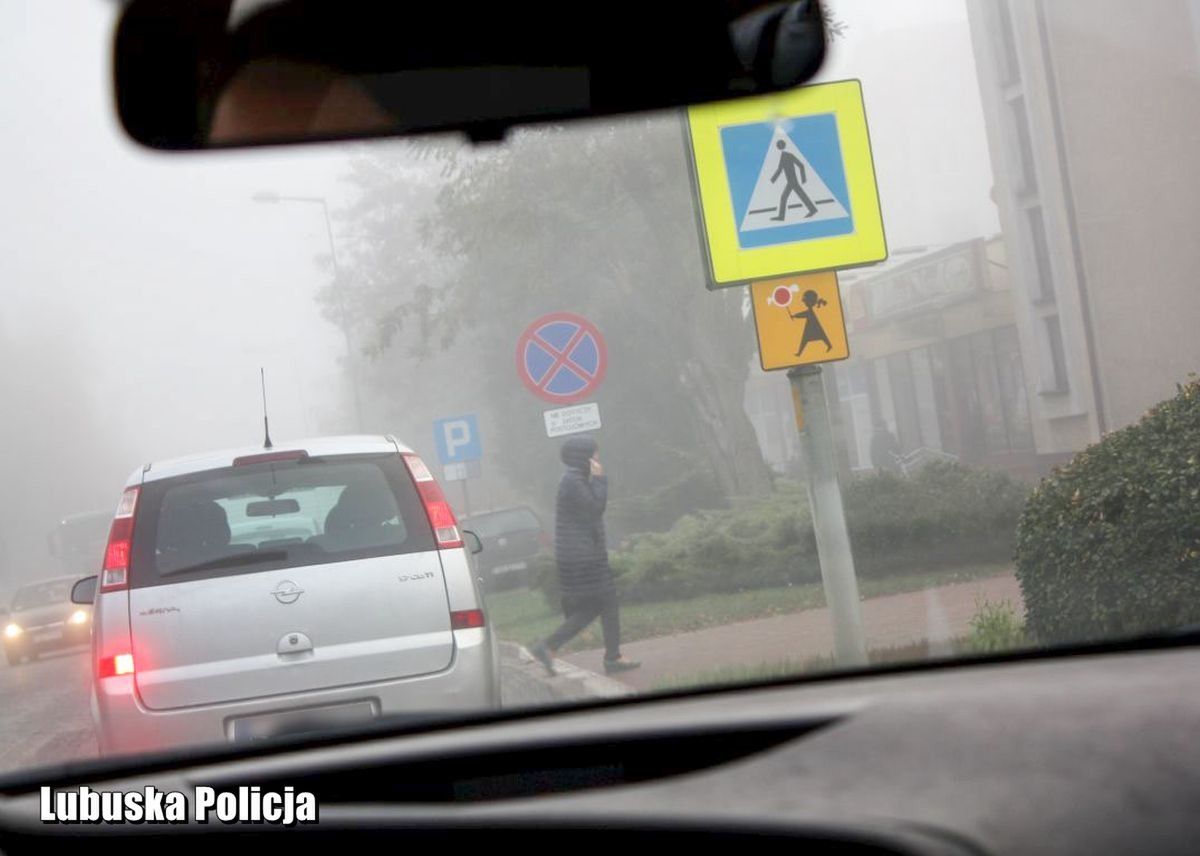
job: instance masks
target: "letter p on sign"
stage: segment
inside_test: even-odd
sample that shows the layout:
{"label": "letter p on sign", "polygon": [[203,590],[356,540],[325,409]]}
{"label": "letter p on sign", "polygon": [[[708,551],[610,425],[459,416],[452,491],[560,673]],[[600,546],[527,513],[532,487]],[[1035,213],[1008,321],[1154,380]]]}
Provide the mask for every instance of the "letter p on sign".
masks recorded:
{"label": "letter p on sign", "polygon": [[440,463],[444,465],[477,461],[481,458],[482,450],[476,417],[472,414],[436,420],[434,424],[434,434]]}

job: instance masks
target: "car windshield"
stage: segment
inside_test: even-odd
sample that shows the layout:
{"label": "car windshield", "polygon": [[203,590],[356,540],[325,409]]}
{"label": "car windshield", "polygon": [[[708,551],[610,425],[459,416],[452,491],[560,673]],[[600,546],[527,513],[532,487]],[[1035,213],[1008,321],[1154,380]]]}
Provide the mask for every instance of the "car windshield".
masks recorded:
{"label": "car windshield", "polygon": [[13,612],[66,603],[70,600],[72,582],[54,581],[25,587],[17,591],[13,599],[12,608]]}
{"label": "car windshield", "polygon": [[[0,774],[114,754],[211,747],[287,732],[298,709],[325,723],[446,716],[697,688],[1153,637],[1200,625],[1200,286],[1200,168],[1200,2],[1096,3],[1079,0],[828,0],[829,57],[811,83],[775,97],[523,128],[484,144],[449,135],[191,153],[150,152],[124,135],[112,93],[113,33],[122,3],[12,0],[0,8],[4,175],[0,331],[4,497],[0,501],[0,588],[14,608],[68,599],[64,574],[100,575],[90,649],[42,659],[19,647],[38,641],[6,617],[0,693]],[[233,461],[323,445],[308,458]],[[59,527],[91,508],[104,511],[89,525]]]}

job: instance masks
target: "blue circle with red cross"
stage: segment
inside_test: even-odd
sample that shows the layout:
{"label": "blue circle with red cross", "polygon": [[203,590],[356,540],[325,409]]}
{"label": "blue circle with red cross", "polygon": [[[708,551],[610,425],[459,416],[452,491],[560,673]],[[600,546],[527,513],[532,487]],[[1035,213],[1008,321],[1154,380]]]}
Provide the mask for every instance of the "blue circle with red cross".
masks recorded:
{"label": "blue circle with red cross", "polygon": [[560,312],[542,316],[528,326],[519,338],[516,356],[518,373],[526,387],[537,396],[551,403],[569,404],[589,396],[602,382],[606,369],[607,358],[605,342],[598,329],[588,320],[572,313]]}

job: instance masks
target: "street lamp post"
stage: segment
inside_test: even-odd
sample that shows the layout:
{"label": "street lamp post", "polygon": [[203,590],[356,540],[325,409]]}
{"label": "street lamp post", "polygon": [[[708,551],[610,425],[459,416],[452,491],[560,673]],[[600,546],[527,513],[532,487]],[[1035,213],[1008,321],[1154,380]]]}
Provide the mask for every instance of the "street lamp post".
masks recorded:
{"label": "street lamp post", "polygon": [[344,299],[342,278],[326,199],[322,197],[294,196],[286,196],[270,191],[263,191],[252,197],[256,202],[272,204],[283,202],[292,202],[318,204],[322,207],[327,233],[334,273],[334,289],[342,321],[341,325],[345,339],[351,375],[351,384],[354,396],[357,425],[360,432],[365,431],[362,409],[359,379],[358,360],[353,348]]}

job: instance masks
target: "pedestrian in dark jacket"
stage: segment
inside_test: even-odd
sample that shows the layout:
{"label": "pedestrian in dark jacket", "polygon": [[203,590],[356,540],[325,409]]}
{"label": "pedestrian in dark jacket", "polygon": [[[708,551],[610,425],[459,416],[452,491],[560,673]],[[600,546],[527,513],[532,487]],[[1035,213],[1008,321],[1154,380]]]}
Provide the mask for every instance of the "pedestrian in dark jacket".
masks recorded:
{"label": "pedestrian in dark jacket", "polygon": [[598,456],[598,444],[589,436],[570,437],[563,445],[560,454],[566,470],[560,481],[556,501],[555,551],[565,620],[560,627],[545,640],[534,645],[532,651],[552,676],[555,672],[553,662],[556,651],[598,617],[601,621],[605,645],[605,671],[611,673],[636,668],[639,664],[624,659],[620,653],[619,613],[614,576],[609,565],[603,516],[606,507],[608,483]]}

